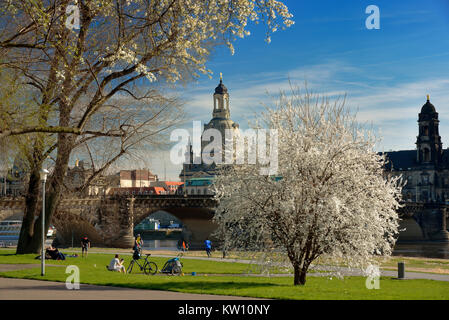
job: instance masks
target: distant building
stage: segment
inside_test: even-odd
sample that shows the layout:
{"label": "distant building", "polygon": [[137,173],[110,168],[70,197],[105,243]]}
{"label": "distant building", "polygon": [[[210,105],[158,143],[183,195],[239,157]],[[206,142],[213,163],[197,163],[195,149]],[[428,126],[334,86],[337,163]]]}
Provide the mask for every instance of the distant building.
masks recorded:
{"label": "distant building", "polygon": [[213,195],[213,192],[210,187],[212,185],[214,178],[212,177],[201,177],[199,178],[190,178],[186,180],[186,193],[189,195]]}
{"label": "distant building", "polygon": [[[89,182],[88,180],[93,176],[94,172],[94,168],[85,164],[84,160],[76,160],[74,167],[67,169],[66,175],[64,181],[65,185],[68,189],[70,191],[76,194],[80,192],[82,193],[83,196],[94,196],[105,195],[109,186],[112,180],[107,176],[99,175]],[[81,189],[87,182],[88,186],[81,192]]]}
{"label": "distant building", "polygon": [[119,187],[123,188],[134,187],[149,187],[151,183],[157,181],[158,179],[157,175],[152,174],[149,169],[141,169],[137,170],[121,170],[118,175],[119,175]]}
{"label": "distant building", "polygon": [[416,149],[412,150],[404,150],[389,152],[385,152],[389,161],[386,168],[396,175],[401,175],[408,181],[403,190],[403,200],[411,202],[449,202],[449,149],[443,149],[443,147],[439,133],[439,125],[438,114],[433,104],[431,104],[429,96],[427,96],[427,101],[423,106],[418,116],[418,134],[416,142]]}
{"label": "distant building", "polygon": [[135,231],[137,232],[140,230],[156,230],[160,229],[160,221],[153,218],[147,217],[139,224],[135,227]]}
{"label": "distant building", "polygon": [[183,182],[175,181],[156,181],[150,183],[150,186],[158,187],[162,187],[163,188],[170,194],[175,194],[177,193],[179,188],[181,188],[184,183]]}

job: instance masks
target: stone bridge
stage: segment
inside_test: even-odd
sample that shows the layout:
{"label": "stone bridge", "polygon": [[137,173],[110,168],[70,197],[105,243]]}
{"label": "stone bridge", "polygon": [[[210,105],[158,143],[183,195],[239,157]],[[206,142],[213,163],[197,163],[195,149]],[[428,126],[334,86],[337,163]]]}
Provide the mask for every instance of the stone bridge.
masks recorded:
{"label": "stone bridge", "polygon": [[[100,198],[64,199],[61,203],[51,222],[57,229],[58,239],[65,244],[71,244],[72,240],[77,247],[81,235],[87,235],[94,245],[102,245],[129,248],[133,245],[133,232],[134,226],[153,213],[160,210],[171,214],[183,222],[185,229],[185,236],[192,248],[201,246],[203,242],[213,231],[216,227],[212,221],[214,210],[217,204],[213,197],[205,195],[190,195],[186,196],[180,195],[154,195],[122,196],[118,195]],[[8,199],[2,198],[0,202],[0,221],[24,211],[24,199]]]}
{"label": "stone bridge", "polygon": [[[153,213],[160,210],[170,213],[183,222],[186,230],[185,238],[189,241],[192,248],[201,247],[203,242],[213,231],[217,226],[213,224],[212,219],[217,203],[211,196],[193,195],[141,195],[133,197],[123,196],[113,196],[101,198],[64,199],[60,205],[58,211],[53,217],[52,224],[57,227],[59,240],[65,244],[71,244],[72,240],[77,247],[81,235],[88,235],[94,245],[101,245],[130,248],[133,243],[133,232],[134,226]],[[426,240],[449,241],[448,224],[448,205],[435,203],[417,203],[407,202],[399,211],[401,219],[399,241],[421,241]],[[20,219],[19,213],[23,211],[24,205],[24,199],[12,199],[0,198],[0,221],[13,216]]]}
{"label": "stone bridge", "polygon": [[399,241],[449,241],[448,222],[449,216],[448,211],[449,205],[442,203],[404,202],[404,207],[399,209],[399,215],[401,219],[400,224],[400,230]]}

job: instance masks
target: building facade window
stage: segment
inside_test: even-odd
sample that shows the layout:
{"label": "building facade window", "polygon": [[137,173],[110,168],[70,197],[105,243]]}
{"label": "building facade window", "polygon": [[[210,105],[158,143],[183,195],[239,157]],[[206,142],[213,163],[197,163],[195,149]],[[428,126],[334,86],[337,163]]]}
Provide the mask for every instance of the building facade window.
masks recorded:
{"label": "building facade window", "polygon": [[423,151],[423,161],[426,162],[430,162],[431,160],[430,154],[430,150],[428,148],[424,148]]}

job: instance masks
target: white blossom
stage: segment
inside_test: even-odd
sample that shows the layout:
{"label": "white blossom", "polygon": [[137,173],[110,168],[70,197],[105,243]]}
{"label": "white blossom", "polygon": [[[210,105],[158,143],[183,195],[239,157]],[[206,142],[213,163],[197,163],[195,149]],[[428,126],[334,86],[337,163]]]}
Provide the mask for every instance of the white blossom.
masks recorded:
{"label": "white blossom", "polygon": [[[4,6],[0,5],[0,12],[15,16],[18,21],[24,20],[25,27],[31,21],[35,21],[36,39],[30,43],[46,43],[50,51],[55,50],[69,62],[74,58],[77,64],[70,63],[67,72],[74,74],[80,69],[88,75],[93,71],[85,66],[96,66],[95,70],[100,70],[95,76],[99,82],[99,75],[112,73],[133,67],[136,73],[143,75],[151,82],[164,79],[170,82],[175,82],[189,76],[198,77],[202,74],[210,75],[211,71],[206,68],[206,63],[212,48],[222,44],[226,45],[233,55],[235,50],[233,44],[236,39],[251,35],[248,29],[248,21],[263,21],[267,25],[267,41],[270,34],[280,27],[287,27],[293,24],[292,15],[281,1],[273,0],[214,0],[210,1],[198,0],[165,0],[151,1],[151,6],[144,0],[118,2],[111,0],[96,0],[88,1],[80,12],[80,22],[85,20],[84,13],[88,11],[89,23],[84,31],[87,36],[83,41],[84,52],[79,51],[78,35],[82,33],[72,32],[64,42],[48,41],[47,33],[54,34],[55,30],[49,31],[50,26],[65,25],[65,5],[61,4],[57,7],[59,20],[55,22],[55,11],[38,2],[26,0],[22,1],[9,1]],[[16,31],[12,24],[6,33]]]}
{"label": "white blossom", "polygon": [[[295,284],[304,284],[309,267],[319,258],[345,264],[350,267],[366,267],[374,260],[376,254],[387,256],[392,252],[398,230],[398,216],[396,211],[400,205],[402,183],[399,177],[389,177],[384,174],[385,157],[375,152],[374,147],[376,140],[372,133],[356,123],[355,119],[341,101],[331,102],[324,98],[307,93],[303,95],[295,90],[290,98],[282,94],[276,107],[267,109],[257,121],[272,129],[278,129],[278,148],[279,174],[275,177],[260,176],[259,165],[243,164],[226,169],[217,177],[215,185],[219,207],[214,218],[219,225],[217,234],[224,242],[223,247],[261,255],[265,262],[271,260],[284,265],[289,261],[295,272]],[[333,272],[339,276],[338,268]]]}

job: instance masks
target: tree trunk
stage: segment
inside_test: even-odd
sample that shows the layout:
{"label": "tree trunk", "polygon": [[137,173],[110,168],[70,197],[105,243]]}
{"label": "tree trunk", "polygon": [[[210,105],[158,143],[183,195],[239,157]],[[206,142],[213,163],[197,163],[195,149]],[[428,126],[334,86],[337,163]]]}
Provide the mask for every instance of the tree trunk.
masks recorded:
{"label": "tree trunk", "polygon": [[[37,210],[42,207],[38,205],[40,190],[39,186],[40,182],[40,168],[35,168],[31,173],[29,186],[26,198],[26,205],[23,222],[17,247],[16,254],[40,253],[42,244],[42,210]],[[55,213],[61,199],[63,180],[66,173],[71,151],[72,139],[66,135],[61,134],[58,139],[58,144],[62,147],[58,149],[58,154],[53,173],[47,183],[45,205],[45,227],[44,231],[46,236],[53,214]],[[39,217],[35,220],[34,216]]]}
{"label": "tree trunk", "polygon": [[[42,207],[36,202],[43,199],[39,197],[40,191],[39,187],[37,192],[33,195],[27,195],[27,199],[29,196],[33,202],[30,201],[30,205],[26,204],[25,213],[18,244],[16,254],[40,253],[42,245]],[[45,207],[45,218],[44,237],[45,239],[49,227],[52,216],[59,201],[56,192],[46,192]],[[39,218],[34,219],[35,215]],[[37,213],[38,208],[40,212]]]}
{"label": "tree trunk", "polygon": [[[46,191],[45,226],[43,231],[42,228],[42,209],[38,212],[39,207],[40,183],[40,172],[44,161],[43,157],[45,148],[45,134],[37,134],[31,155],[32,159],[29,185],[25,199],[26,200],[23,221],[16,252],[16,254],[39,253],[41,248],[42,232],[46,235],[51,219],[52,214],[57,204],[58,197],[52,194],[53,189],[48,182],[48,195]],[[50,111],[49,104],[55,95],[55,90],[56,76],[59,62],[62,58],[59,54],[55,54],[52,60],[47,85],[43,94],[41,103],[38,115],[40,124],[42,125],[47,123]],[[63,146],[63,150],[70,148],[67,140],[67,135],[62,134],[58,134],[58,143],[57,160],[55,166],[55,173],[58,166],[61,167],[60,147]],[[59,124],[65,127],[69,122],[70,110],[63,113],[61,111]],[[58,185],[55,190],[60,190],[62,185]],[[67,165],[71,149],[66,158]],[[60,120],[63,118],[64,123]]]}
{"label": "tree trunk", "polygon": [[24,216],[20,233],[17,247],[16,254],[39,253],[40,246],[36,247],[36,243],[33,240],[35,234],[39,234],[41,237],[41,224],[36,225],[35,220],[36,213],[38,205],[40,190],[39,186],[40,182],[39,172],[39,168],[33,168],[30,174],[30,178],[27,193],[25,199],[25,203]]}
{"label": "tree trunk", "polygon": [[294,285],[305,285],[306,281],[307,269],[308,268],[304,267],[301,268],[300,264],[294,264]]}

